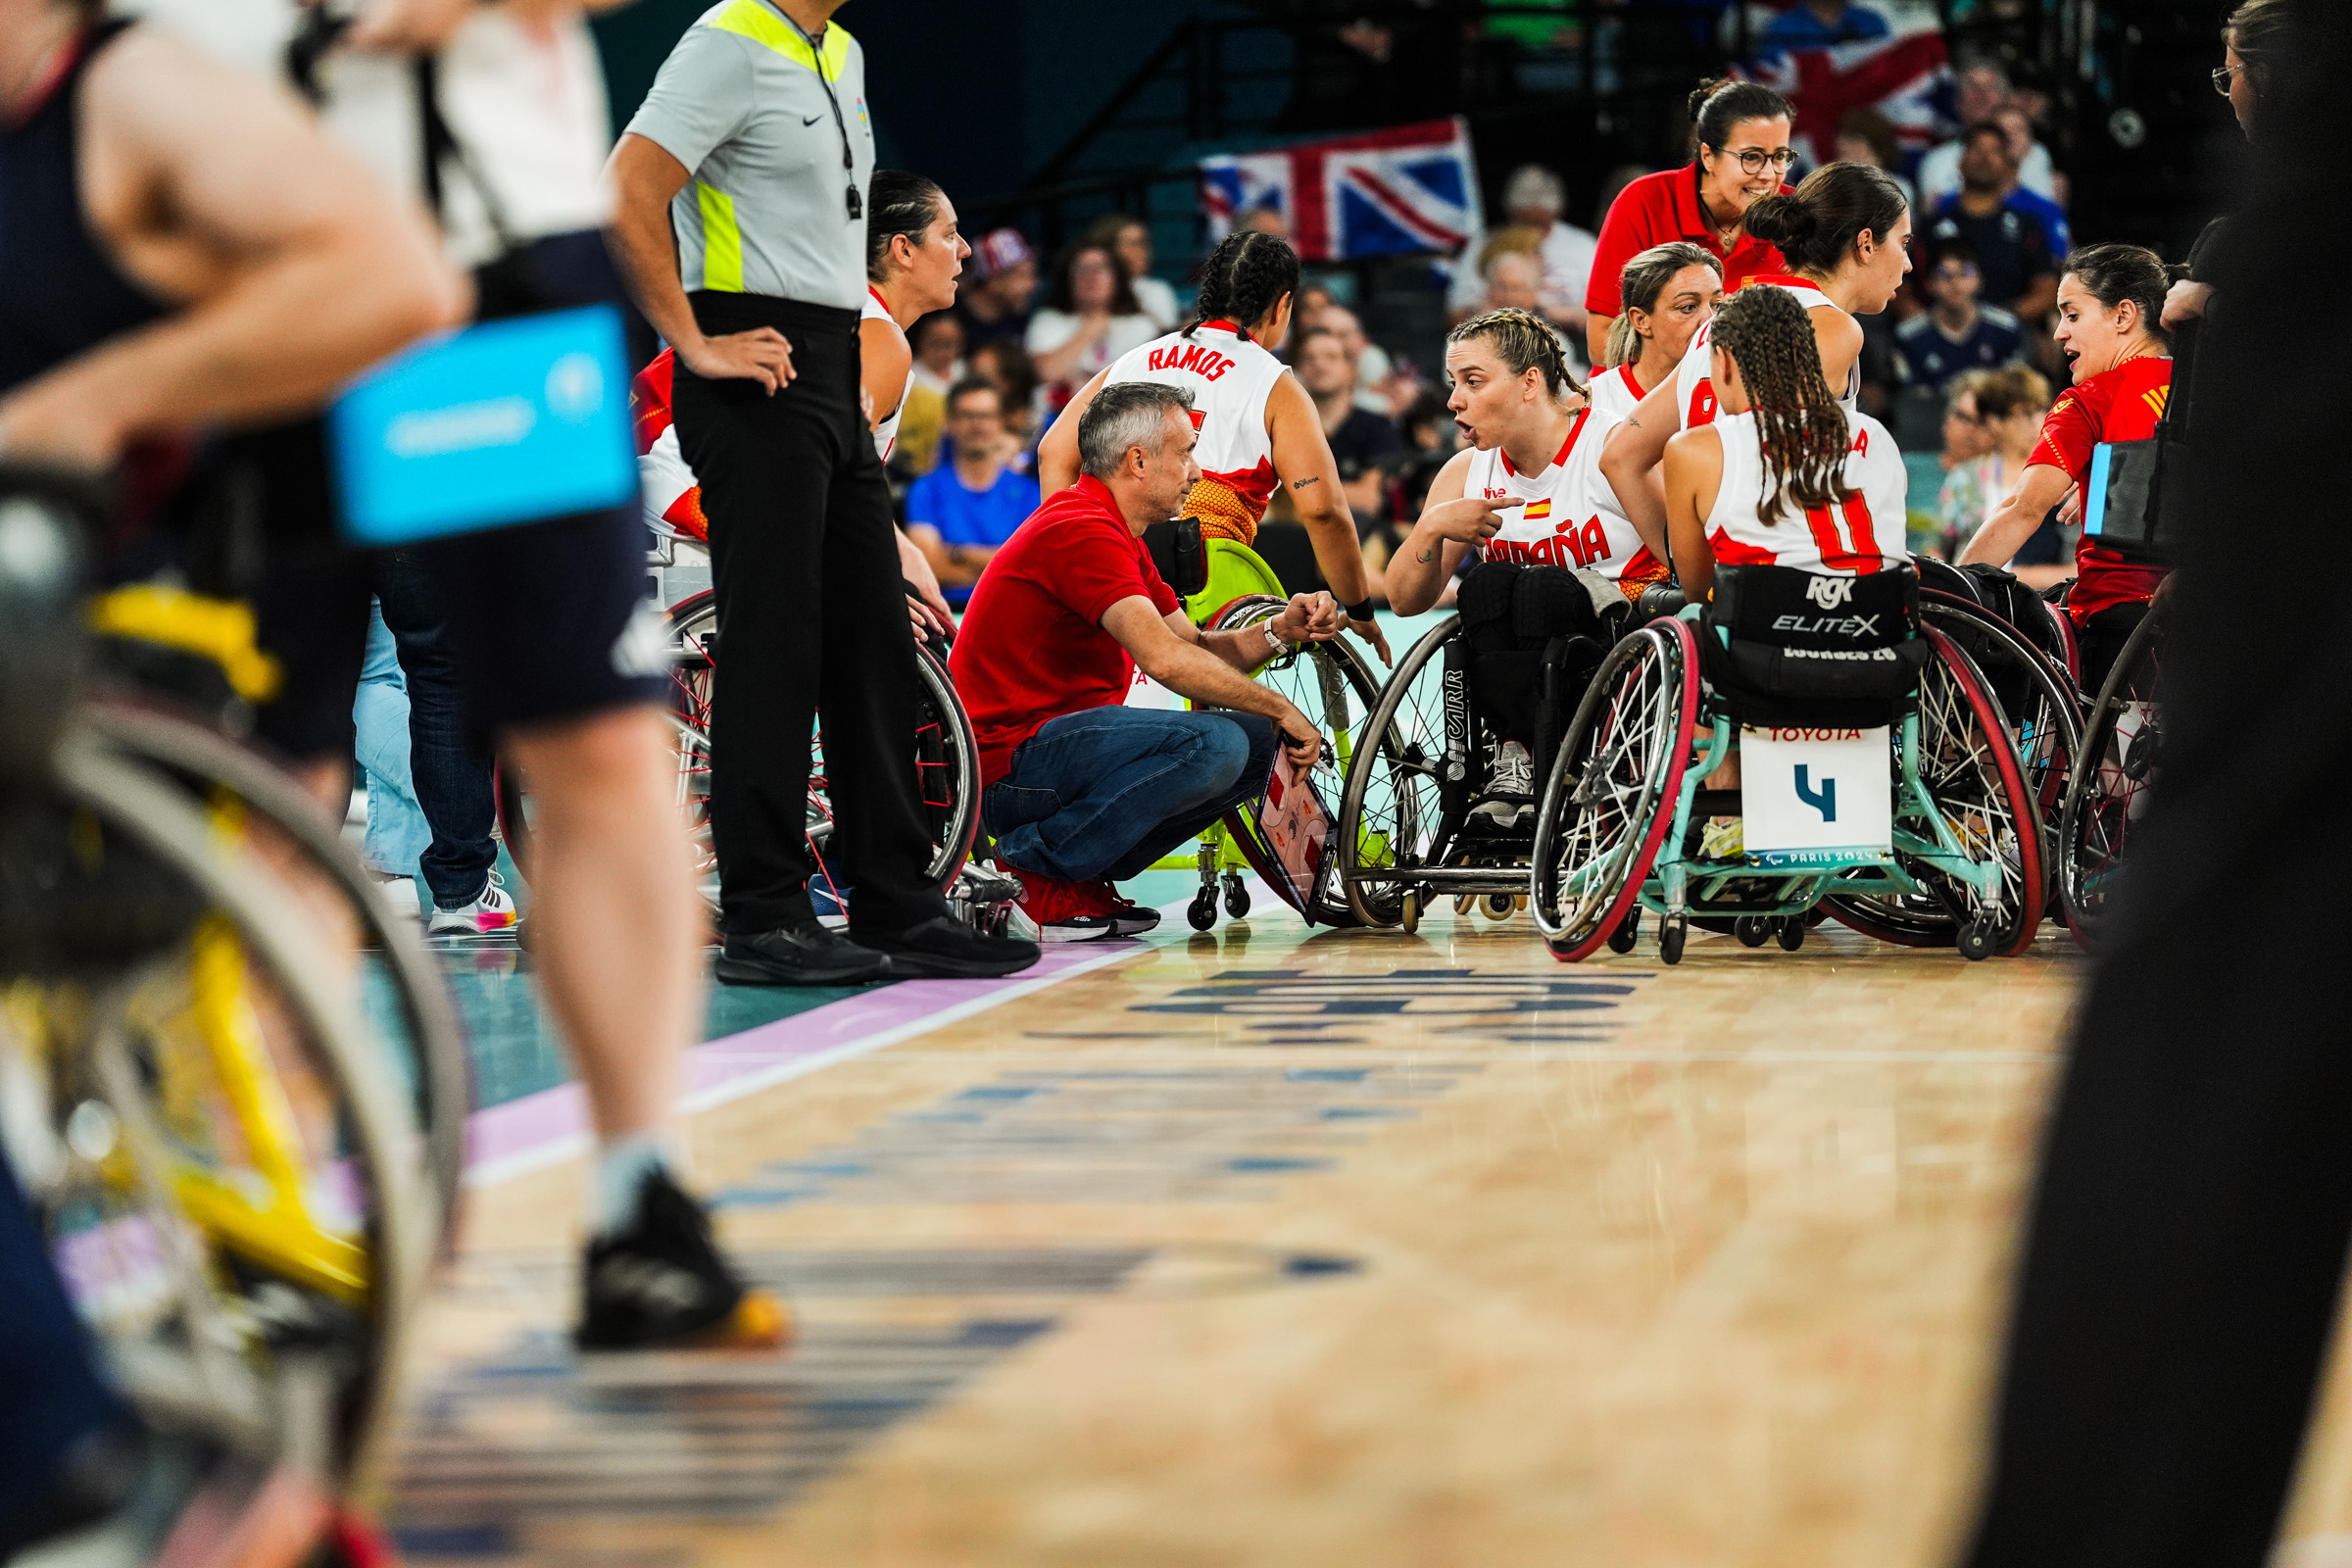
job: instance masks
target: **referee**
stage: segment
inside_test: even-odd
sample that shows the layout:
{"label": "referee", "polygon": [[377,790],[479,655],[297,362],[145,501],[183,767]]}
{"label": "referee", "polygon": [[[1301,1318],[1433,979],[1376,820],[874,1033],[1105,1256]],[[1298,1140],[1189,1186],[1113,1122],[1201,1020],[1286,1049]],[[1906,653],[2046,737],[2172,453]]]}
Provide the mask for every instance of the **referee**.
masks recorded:
{"label": "referee", "polygon": [[[700,480],[710,525],[721,662],[712,710],[712,828],[721,885],[721,981],[739,984],[834,984],[889,978],[996,976],[1026,968],[1039,956],[1034,943],[981,936],[956,920],[926,871],[931,849],[910,761],[919,689],[884,471],[859,407],[858,318],[866,287],[865,194],[875,160],[860,46],[829,19],[842,0],[722,0],[685,31],[612,154],[613,249],[648,318],[676,351],[674,411],[682,451]],[[809,903],[806,806],[812,721],[820,709],[839,862],[831,869],[851,893],[849,938],[819,925]]]}

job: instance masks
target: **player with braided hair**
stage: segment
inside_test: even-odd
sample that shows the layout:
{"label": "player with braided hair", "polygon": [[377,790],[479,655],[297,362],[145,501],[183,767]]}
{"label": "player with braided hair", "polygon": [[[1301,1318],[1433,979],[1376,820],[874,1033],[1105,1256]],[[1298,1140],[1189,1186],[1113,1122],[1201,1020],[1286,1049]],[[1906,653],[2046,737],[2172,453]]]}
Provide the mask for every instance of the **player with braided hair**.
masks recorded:
{"label": "player with braided hair", "polygon": [[[1792,294],[1807,313],[1825,383],[1843,390],[1838,400],[1850,416],[1858,411],[1859,362],[1864,333],[1856,317],[1885,312],[1911,267],[1908,249],[1912,223],[1905,196],[1890,175],[1874,166],[1839,162],[1818,169],[1791,193],[1764,197],[1747,210],[1747,229],[1780,248],[1791,270],[1753,276],[1741,288],[1772,287]],[[1712,323],[1695,337],[1673,377],[1660,383],[1619,426],[1603,459],[1603,468],[1645,528],[1663,521],[1645,514],[1653,492],[1641,482],[1659,463],[1674,432],[1702,425],[1716,416],[1720,391],[1710,377]]]}
{"label": "player with braided hair", "polygon": [[1077,429],[1088,406],[1105,384],[1142,380],[1183,387],[1192,394],[1199,439],[1194,455],[1203,473],[1185,501],[1184,514],[1200,518],[1203,534],[1250,545],[1277,485],[1288,484],[1326,582],[1348,611],[1348,628],[1390,661],[1390,650],[1373,617],[1372,587],[1336,462],[1312,399],[1276,356],[1289,332],[1299,272],[1297,254],[1285,240],[1251,229],[1229,234],[1204,262],[1196,319],[1186,327],[1129,351],[1078,391],[1038,447],[1041,485],[1049,496],[1076,481],[1079,470]]}
{"label": "player with braided hair", "polygon": [[1778,564],[1840,576],[1872,573],[1903,564],[1907,474],[1892,437],[1875,418],[1843,409],[1824,377],[1814,325],[1800,301],[1788,289],[1744,289],[1725,303],[1710,325],[1710,369],[1721,408],[1712,421],[1673,436],[1665,449],[1664,487],[1674,558],[1683,589],[1694,603],[1709,596],[1716,564]]}

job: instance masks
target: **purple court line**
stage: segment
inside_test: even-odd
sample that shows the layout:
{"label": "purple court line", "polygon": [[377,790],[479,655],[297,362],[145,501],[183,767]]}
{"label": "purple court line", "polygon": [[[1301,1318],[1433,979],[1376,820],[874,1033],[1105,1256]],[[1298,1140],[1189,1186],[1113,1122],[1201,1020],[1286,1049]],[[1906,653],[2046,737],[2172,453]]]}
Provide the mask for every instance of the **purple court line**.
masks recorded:
{"label": "purple court line", "polygon": [[[694,1113],[970,1016],[1071,977],[1151,951],[1145,942],[1117,941],[1046,949],[1038,964],[1015,976],[984,981],[928,980],[904,982],[862,993],[707,1043],[689,1053],[682,1111]],[[485,1187],[576,1154],[587,1148],[589,1122],[584,1091],[576,1081],[474,1112],[468,1119],[468,1184]],[[1162,917],[1182,910],[1176,904]]]}

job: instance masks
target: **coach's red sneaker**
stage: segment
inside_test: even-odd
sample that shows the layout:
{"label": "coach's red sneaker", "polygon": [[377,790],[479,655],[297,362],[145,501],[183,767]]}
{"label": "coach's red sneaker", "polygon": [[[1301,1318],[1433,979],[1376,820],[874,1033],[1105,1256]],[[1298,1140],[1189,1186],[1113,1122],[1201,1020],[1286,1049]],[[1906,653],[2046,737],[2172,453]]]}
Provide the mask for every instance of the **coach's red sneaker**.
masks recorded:
{"label": "coach's red sneaker", "polygon": [[1120,936],[1139,935],[1158,927],[1161,917],[1158,910],[1143,906],[1119,894],[1114,884],[1105,879],[1101,885],[1111,902],[1110,916],[1113,922],[1113,934]]}
{"label": "coach's red sneaker", "polygon": [[1118,934],[1116,915],[1118,905],[1108,883],[1069,881],[1008,866],[1020,880],[1024,892],[1015,905],[1027,924],[1035,927],[1035,940],[1041,943],[1066,943],[1098,940]]}

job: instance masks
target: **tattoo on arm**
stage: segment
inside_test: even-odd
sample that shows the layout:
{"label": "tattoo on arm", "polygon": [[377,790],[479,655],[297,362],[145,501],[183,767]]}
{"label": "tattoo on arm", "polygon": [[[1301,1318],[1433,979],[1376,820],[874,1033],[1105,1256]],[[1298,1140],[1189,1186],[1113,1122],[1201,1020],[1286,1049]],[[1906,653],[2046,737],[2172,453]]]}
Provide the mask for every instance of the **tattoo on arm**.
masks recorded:
{"label": "tattoo on arm", "polygon": [[1624,422],[1630,427],[1639,428],[1642,427],[1637,415],[1629,415]]}
{"label": "tattoo on arm", "polygon": [[1430,564],[1435,558],[1435,547],[1430,547],[1422,550],[1418,553],[1416,559],[1419,564]]}
{"label": "tattoo on arm", "polygon": [[1294,481],[1294,489],[1302,489],[1319,481],[1319,476],[1310,476]]}

